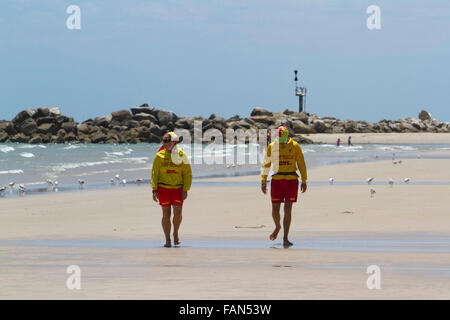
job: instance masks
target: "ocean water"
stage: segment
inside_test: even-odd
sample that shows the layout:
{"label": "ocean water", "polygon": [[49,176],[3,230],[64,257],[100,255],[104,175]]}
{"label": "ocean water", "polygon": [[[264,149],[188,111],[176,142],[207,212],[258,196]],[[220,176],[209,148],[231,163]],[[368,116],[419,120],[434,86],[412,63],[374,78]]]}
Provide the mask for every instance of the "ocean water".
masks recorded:
{"label": "ocean water", "polygon": [[[100,144],[50,144],[32,145],[28,144],[0,143],[0,186],[14,182],[16,187],[20,184],[25,185],[27,194],[72,190],[79,189],[78,180],[85,180],[84,189],[93,189],[125,186],[120,183],[111,184],[110,180],[117,174],[129,184],[140,184],[145,185],[150,182],[152,162],[161,144],[122,144],[118,145]],[[362,144],[349,147],[345,146],[337,147],[333,144],[303,145],[302,147],[308,168],[323,165],[386,160],[390,159],[441,158],[450,158],[449,156],[438,152],[450,150],[450,144]],[[179,146],[188,152],[195,181],[210,177],[220,177],[259,174],[263,156],[257,144],[215,147],[203,145],[183,145]],[[17,192],[10,188],[5,194],[0,194],[0,197],[14,196]],[[58,181],[58,187],[47,184],[47,180]],[[143,182],[136,181],[141,178]]]}

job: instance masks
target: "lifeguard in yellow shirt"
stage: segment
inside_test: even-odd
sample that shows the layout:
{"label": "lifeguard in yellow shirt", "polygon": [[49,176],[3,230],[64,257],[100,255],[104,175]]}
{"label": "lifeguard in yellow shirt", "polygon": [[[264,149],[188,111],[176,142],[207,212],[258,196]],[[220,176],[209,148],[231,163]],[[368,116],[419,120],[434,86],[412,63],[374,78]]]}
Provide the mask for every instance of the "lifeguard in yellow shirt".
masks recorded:
{"label": "lifeguard in yellow shirt", "polygon": [[171,239],[170,235],[171,227],[171,209],[173,206],[173,229],[174,245],[180,245],[180,241],[178,233],[182,218],[182,208],[183,202],[187,197],[192,181],[192,173],[190,164],[185,152],[177,147],[176,144],[181,141],[174,132],[168,132],[163,137],[163,146],[156,155],[152,167],[152,176],[151,180],[153,192],[153,200],[161,205],[162,209],[162,226],[166,240],[165,247],[171,247]]}
{"label": "lifeguard in yellow shirt", "polygon": [[297,167],[301,175],[301,192],[304,193],[307,189],[307,172],[302,150],[299,144],[289,137],[288,129],[283,126],[278,128],[278,138],[268,146],[262,169],[261,186],[262,193],[266,194],[267,188],[266,186],[268,174],[272,165],[274,173],[272,176],[271,185],[272,217],[275,223],[275,229],[270,236],[270,240],[275,240],[281,228],[280,219],[280,211],[281,203],[284,202],[284,208],[283,229],[284,231],[283,244],[286,248],[293,245],[288,239],[288,235],[291,222],[292,203],[297,202],[299,180],[298,180]]}

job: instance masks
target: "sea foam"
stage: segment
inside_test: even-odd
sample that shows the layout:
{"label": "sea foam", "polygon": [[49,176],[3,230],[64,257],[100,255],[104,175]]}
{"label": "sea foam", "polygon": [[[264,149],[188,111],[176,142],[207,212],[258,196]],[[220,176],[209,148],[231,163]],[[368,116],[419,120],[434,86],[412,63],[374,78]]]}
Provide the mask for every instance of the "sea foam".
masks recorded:
{"label": "sea foam", "polygon": [[21,153],[20,156],[26,158],[32,158],[36,156],[32,153],[23,152],[25,153]]}

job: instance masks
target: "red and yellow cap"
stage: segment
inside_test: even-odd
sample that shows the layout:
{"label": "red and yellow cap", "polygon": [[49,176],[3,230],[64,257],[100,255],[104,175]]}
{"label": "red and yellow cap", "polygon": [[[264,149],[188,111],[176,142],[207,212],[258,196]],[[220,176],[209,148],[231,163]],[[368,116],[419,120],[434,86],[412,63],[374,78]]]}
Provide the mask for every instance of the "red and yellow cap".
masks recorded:
{"label": "red and yellow cap", "polygon": [[173,132],[169,132],[167,133],[170,137],[170,141],[181,143],[183,140],[183,136],[179,137]]}
{"label": "red and yellow cap", "polygon": [[289,132],[287,128],[284,126],[280,126],[278,129],[278,134],[279,138],[278,139],[280,143],[287,143],[288,141],[289,136]]}

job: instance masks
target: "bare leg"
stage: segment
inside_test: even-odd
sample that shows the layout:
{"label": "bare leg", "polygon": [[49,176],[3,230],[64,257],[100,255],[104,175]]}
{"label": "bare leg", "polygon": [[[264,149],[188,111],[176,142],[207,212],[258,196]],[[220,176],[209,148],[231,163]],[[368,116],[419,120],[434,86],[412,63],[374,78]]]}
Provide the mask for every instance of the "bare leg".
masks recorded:
{"label": "bare leg", "polygon": [[171,247],[171,237],[170,239],[171,223],[170,219],[171,213],[171,207],[170,205],[166,207],[162,207],[162,211],[163,215],[162,220],[162,226],[165,236],[166,242],[164,246],[165,247]]}
{"label": "bare leg", "polygon": [[284,205],[284,210],[283,227],[284,231],[283,244],[285,246],[292,246],[293,244],[288,240],[288,236],[291,222],[291,217],[292,207],[293,203],[289,202],[286,202]]}
{"label": "bare leg", "polygon": [[272,216],[275,224],[275,228],[273,232],[269,237],[272,241],[276,239],[279,231],[280,231],[281,227],[280,222],[280,208],[281,204],[279,203],[272,203]]}
{"label": "bare leg", "polygon": [[173,206],[173,219],[174,233],[173,231],[174,243],[175,245],[179,245],[181,243],[179,239],[178,232],[180,225],[182,221],[182,206]]}

